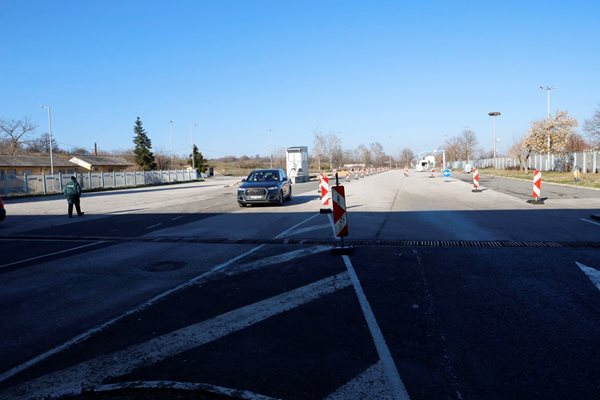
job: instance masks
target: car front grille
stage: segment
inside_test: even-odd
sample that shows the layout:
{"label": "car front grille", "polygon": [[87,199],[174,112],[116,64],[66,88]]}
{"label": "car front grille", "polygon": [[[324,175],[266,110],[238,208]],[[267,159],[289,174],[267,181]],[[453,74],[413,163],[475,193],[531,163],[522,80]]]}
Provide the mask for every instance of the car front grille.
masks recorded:
{"label": "car front grille", "polygon": [[246,190],[246,195],[249,196],[266,196],[267,192],[268,191],[264,188],[250,188]]}

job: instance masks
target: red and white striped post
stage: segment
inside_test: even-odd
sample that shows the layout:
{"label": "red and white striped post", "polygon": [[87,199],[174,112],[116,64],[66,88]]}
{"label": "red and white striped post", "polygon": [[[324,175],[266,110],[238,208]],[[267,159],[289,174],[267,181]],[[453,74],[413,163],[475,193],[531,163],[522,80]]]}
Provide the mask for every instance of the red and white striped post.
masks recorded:
{"label": "red and white striped post", "polygon": [[321,197],[321,206],[320,213],[331,213],[331,209],[330,207],[329,201],[331,197],[329,182],[328,177],[324,174],[322,172],[319,176],[319,189]]}
{"label": "red and white striped post", "polygon": [[345,191],[344,186],[340,186],[337,174],[336,177],[336,185],[332,187],[333,219],[334,231],[336,236],[340,238],[340,242],[331,250],[335,254],[349,254],[353,252],[353,247],[344,243],[344,237],[348,236],[349,231],[347,218],[345,198]]}
{"label": "red and white striped post", "polygon": [[540,198],[541,192],[542,178],[541,171],[537,170],[534,170],[533,181],[533,200],[528,200],[527,202],[531,204],[544,204],[544,200]]}
{"label": "red and white striped post", "polygon": [[346,214],[345,193],[344,186],[333,186],[332,189],[333,211],[334,225],[335,235],[338,237],[344,237],[348,236],[348,227]]}
{"label": "red and white striped post", "polygon": [[473,185],[474,189],[471,191],[476,193],[480,192],[479,187],[479,176],[480,178],[479,172],[477,168],[473,168],[472,172],[473,176]]}

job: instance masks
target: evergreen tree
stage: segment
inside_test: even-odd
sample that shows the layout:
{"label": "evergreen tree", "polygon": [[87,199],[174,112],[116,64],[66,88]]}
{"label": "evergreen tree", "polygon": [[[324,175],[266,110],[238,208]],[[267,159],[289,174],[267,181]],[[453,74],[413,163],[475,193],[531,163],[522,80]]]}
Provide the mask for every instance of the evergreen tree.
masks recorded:
{"label": "evergreen tree", "polygon": [[193,153],[189,155],[188,160],[188,164],[193,167],[196,171],[200,173],[204,172],[204,174],[207,170],[208,165],[207,161],[199,151],[196,145],[193,145]]}
{"label": "evergreen tree", "polygon": [[135,145],[134,152],[136,163],[145,171],[154,170],[157,168],[154,155],[151,151],[151,141],[148,137],[142,125],[142,121],[137,117],[134,128],[135,137],[134,137],[133,141]]}

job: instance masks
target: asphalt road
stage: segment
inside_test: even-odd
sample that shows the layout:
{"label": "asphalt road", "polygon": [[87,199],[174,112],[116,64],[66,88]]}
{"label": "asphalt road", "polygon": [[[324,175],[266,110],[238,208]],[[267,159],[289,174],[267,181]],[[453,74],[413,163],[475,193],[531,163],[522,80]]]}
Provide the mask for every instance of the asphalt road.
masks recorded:
{"label": "asphalt road", "polygon": [[552,187],[545,205],[527,205],[520,182],[495,178],[482,181],[483,193],[472,193],[470,183],[412,172],[408,178],[399,171],[390,171],[345,184],[352,254],[340,256],[330,251],[336,243],[330,214],[321,214],[316,182],[294,185],[294,198],[284,206],[237,208],[235,179],[217,179],[201,183],[90,194],[81,200],[86,216],[67,220],[64,198],[7,202],[8,218],[0,226],[0,398],[15,399],[78,394],[91,390],[104,399],[128,389],[142,398],[172,398],[176,392],[210,393],[209,398],[356,399],[597,399],[600,388],[597,372],[600,343],[600,224],[588,217],[600,206],[600,191]]}

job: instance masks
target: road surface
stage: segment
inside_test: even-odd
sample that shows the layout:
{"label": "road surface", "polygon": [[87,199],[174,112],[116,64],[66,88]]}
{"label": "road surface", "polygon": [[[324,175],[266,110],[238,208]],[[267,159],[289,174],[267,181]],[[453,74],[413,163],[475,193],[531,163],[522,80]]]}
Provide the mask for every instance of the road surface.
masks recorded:
{"label": "road surface", "polygon": [[600,388],[597,371],[600,350],[600,224],[588,217],[600,207],[600,191],[556,188],[543,205],[528,205],[522,195],[497,183],[473,194],[469,182],[414,172],[389,171],[345,184],[352,254],[339,256],[330,252],[335,243],[330,214],[321,214],[316,182],[294,185],[294,198],[283,206],[238,208],[235,198],[236,179],[223,178],[181,185],[87,194],[81,199],[85,217],[67,219],[65,199],[7,200],[8,217],[0,226],[0,398],[14,399],[77,394],[91,389],[109,396],[122,388],[157,394],[160,388],[208,393],[217,398],[346,399],[597,399]]}

